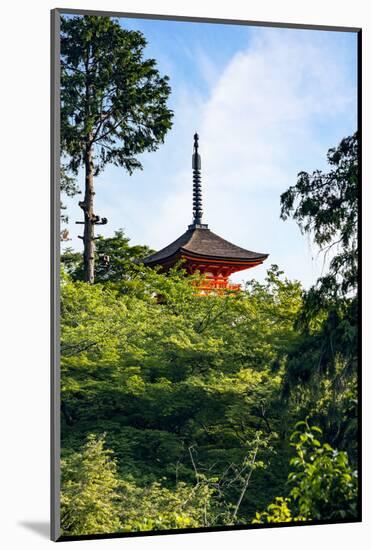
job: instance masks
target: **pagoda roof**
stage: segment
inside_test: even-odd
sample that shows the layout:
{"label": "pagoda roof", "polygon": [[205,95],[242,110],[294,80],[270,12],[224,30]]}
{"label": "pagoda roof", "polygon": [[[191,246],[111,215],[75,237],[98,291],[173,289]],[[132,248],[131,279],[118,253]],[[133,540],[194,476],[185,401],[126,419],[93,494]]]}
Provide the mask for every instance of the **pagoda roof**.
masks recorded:
{"label": "pagoda roof", "polygon": [[203,215],[202,204],[201,181],[201,158],[198,151],[198,145],[199,137],[197,133],[194,136],[194,148],[192,158],[193,180],[193,222],[181,236],[170,244],[159,251],[146,257],[142,261],[145,265],[152,266],[159,264],[164,264],[168,266],[176,262],[180,258],[184,257],[189,261],[206,260],[221,261],[225,264],[229,263],[232,265],[240,264],[240,269],[244,269],[262,263],[268,256],[268,254],[250,251],[234,244],[226,240],[209,230],[207,224],[204,224],[202,220]]}
{"label": "pagoda roof", "polygon": [[269,256],[267,254],[251,251],[238,246],[222,238],[210,230],[206,227],[199,228],[190,226],[186,232],[173,242],[159,251],[143,259],[144,265],[151,265],[160,264],[169,260],[173,257],[180,257],[188,254],[195,258],[218,259],[225,261],[233,261],[248,262],[263,261]]}

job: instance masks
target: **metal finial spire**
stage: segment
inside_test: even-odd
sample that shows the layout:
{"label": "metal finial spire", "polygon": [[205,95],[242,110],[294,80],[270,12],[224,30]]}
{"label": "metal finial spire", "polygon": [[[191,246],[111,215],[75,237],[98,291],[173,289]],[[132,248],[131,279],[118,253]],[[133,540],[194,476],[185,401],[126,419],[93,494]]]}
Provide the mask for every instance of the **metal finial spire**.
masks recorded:
{"label": "metal finial spire", "polygon": [[202,217],[203,213],[202,208],[201,176],[201,158],[198,152],[198,145],[199,137],[196,132],[194,135],[194,146],[192,158],[193,180],[193,224],[189,227],[192,228],[199,227],[203,228],[207,228],[207,225],[202,224]]}

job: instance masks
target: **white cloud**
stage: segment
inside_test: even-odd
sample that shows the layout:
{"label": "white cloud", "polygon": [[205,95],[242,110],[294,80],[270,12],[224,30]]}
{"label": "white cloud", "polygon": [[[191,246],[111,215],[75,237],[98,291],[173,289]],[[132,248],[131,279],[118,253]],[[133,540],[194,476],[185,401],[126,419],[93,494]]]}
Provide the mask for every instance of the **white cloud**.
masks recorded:
{"label": "white cloud", "polygon": [[[322,260],[312,251],[294,223],[279,220],[279,195],[296,181],[298,171],[320,168],[324,165],[326,151],[348,132],[353,132],[355,127],[354,89],[347,80],[345,66],[330,39],[319,32],[261,29],[254,33],[248,49],[235,55],[218,79],[206,75],[214,84],[208,100],[193,113],[193,119],[200,120],[199,130],[202,160],[202,175],[204,192],[205,220],[214,232],[249,249],[271,253],[268,262],[278,263],[290,277],[298,278],[307,286],[313,282],[322,269]],[[174,190],[165,202],[163,212],[153,229],[160,248],[178,236],[188,222],[188,212],[185,220],[184,207],[189,211],[191,170],[183,166],[174,177]],[[239,280],[256,276],[261,279],[266,271],[262,267],[234,276]],[[203,67],[214,67],[204,56],[200,60]],[[328,136],[321,133],[322,126],[326,129]],[[188,121],[192,114],[188,111],[185,115]],[[190,154],[187,150],[186,160],[189,164]]]}

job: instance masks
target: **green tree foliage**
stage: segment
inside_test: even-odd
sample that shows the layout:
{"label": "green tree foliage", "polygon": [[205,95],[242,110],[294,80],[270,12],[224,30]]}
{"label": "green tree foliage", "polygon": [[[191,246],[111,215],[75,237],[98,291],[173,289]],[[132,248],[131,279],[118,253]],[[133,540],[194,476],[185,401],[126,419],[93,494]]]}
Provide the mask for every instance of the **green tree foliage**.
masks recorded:
{"label": "green tree foliage", "polygon": [[305,517],[297,516],[292,512],[291,507],[291,499],[282,497],[276,497],[272,503],[267,506],[266,511],[261,512],[257,512],[255,516],[252,521],[253,524],[260,523],[289,523],[299,521],[304,521],[307,519]]}
{"label": "green tree foliage", "polygon": [[346,452],[334,450],[328,443],[321,444],[319,438],[322,433],[321,429],[315,426],[310,426],[307,421],[302,421],[296,424],[296,429],[291,436],[291,445],[296,449],[296,455],[290,462],[292,469],[288,477],[289,483],[293,485],[288,498],[278,497],[267,508],[265,512],[257,513],[253,523],[278,523],[296,521],[321,520],[354,519],[358,517],[357,471],[351,468]]}
{"label": "green tree foliage", "polygon": [[303,232],[309,234],[325,255],[332,254],[327,273],[318,279],[317,284],[304,293],[302,307],[295,326],[297,332],[300,336],[287,351],[287,365],[284,380],[284,393],[294,401],[302,418],[310,414],[324,430],[328,441],[334,446],[347,449],[352,458],[356,458],[358,339],[358,300],[357,295],[358,259],[358,138],[356,133],[342,140],[339,145],[328,152],[329,172],[316,170],[311,174],[300,172],[297,183],[281,196],[281,216],[284,220],[290,215],[297,221]]}
{"label": "green tree foliage", "polygon": [[296,452],[297,456],[290,461],[294,471],[289,474],[289,480],[295,485],[291,491],[291,496],[297,503],[300,515],[314,520],[327,520],[348,518],[353,519],[357,517],[357,472],[350,467],[347,453],[335,450],[327,443],[321,444],[318,438],[322,435],[322,430],[316,426],[310,427],[307,421],[303,421],[297,424],[296,429],[291,436],[291,440]]}
{"label": "green tree foliage", "polygon": [[158,482],[154,482],[146,487],[141,487],[130,481],[123,481],[121,485],[120,518],[122,531],[164,530],[197,527],[201,525],[208,526],[210,511],[212,491],[206,484],[199,484],[193,487],[180,482],[174,487],[170,489]]}
{"label": "green tree foliage", "polygon": [[[92,433],[106,432],[107,447],[113,450],[117,463],[119,514],[120,530],[164,529],[248,523],[279,494],[285,495],[291,452],[289,435],[295,422],[307,407],[296,400],[282,401],[282,384],[286,376],[287,352],[301,336],[294,327],[302,306],[302,290],[299,284],[288,281],[275,266],[269,270],[264,284],[251,281],[243,292],[202,297],[196,293],[193,279],[184,275],[182,269],[174,269],[167,276],[139,265],[130,278],[118,282],[110,281],[89,285],[63,273],[61,290],[62,446],[70,456],[81,454],[81,442]],[[285,513],[288,521],[305,515],[290,504],[294,496],[287,495],[270,510],[280,519]],[[319,478],[327,463],[341,469],[327,447],[323,456],[308,453],[306,460],[309,466],[314,456]],[[310,396],[310,387],[303,387],[307,402],[319,415],[328,405],[326,394],[319,403]],[[337,402],[345,424],[349,398],[338,389]],[[306,471],[300,486],[303,492],[317,480]],[[344,492],[342,508],[351,517],[344,505],[350,495]],[[330,486],[329,495],[338,494]],[[326,485],[320,485],[319,491],[325,491]]]}
{"label": "green tree foliage", "polygon": [[[146,246],[137,245],[131,246],[129,240],[124,234],[121,229],[115,232],[113,237],[105,238],[99,235],[96,240],[95,255],[95,282],[114,282],[115,284],[122,283],[123,289],[125,284],[130,286],[130,282],[137,273],[141,271],[139,264],[135,262],[150,254],[152,250]],[[84,275],[83,254],[76,252],[71,248],[67,248],[61,255],[61,261],[66,271],[74,281],[84,280]]]}
{"label": "green tree foliage", "polygon": [[131,476],[121,480],[117,474],[116,462],[112,455],[112,451],[105,447],[105,434],[98,437],[90,433],[81,452],[68,452],[62,461],[61,515],[62,534],[73,535],[94,534],[126,531],[158,530],[196,527],[202,524],[207,525],[211,497],[214,490],[201,482],[194,486],[188,486],[180,481],[172,491],[156,482],[143,487],[138,486]]}
{"label": "green tree foliage", "polygon": [[104,448],[104,436],[98,438],[90,433],[81,453],[69,453],[66,458],[62,458],[61,503],[61,526],[63,534],[72,534],[76,535],[90,533],[104,533],[117,531],[120,526],[117,502],[119,481],[117,477],[116,464],[109,450]]}
{"label": "green tree foliage", "polygon": [[[210,503],[199,524],[239,522],[276,494],[285,478],[289,449],[288,443],[279,439],[279,433],[284,437],[290,421],[280,408],[280,389],[285,347],[294,337],[293,323],[301,303],[300,284],[286,281],[275,266],[269,273],[265,284],[250,282],[245,292],[203,297],[195,293],[193,281],[177,268],[166,276],[141,266],[128,281],[106,282],[89,285],[66,274],[62,276],[61,318],[62,322],[61,340],[63,447],[78,452],[85,437],[90,433],[107,432],[107,444],[115,453],[119,478],[134,484],[138,491],[162,481],[160,490],[175,491],[185,484],[184,491],[197,489],[197,494],[207,493]],[[270,481],[268,495],[261,493],[267,477]],[[196,516],[189,516],[190,525],[196,525]],[[275,464],[276,472],[268,471],[268,464]]]}
{"label": "green tree foliage", "polygon": [[311,235],[314,241],[326,254],[332,249],[337,250],[330,262],[328,274],[318,280],[317,289],[321,291],[322,296],[331,296],[346,295],[354,290],[357,285],[358,269],[358,243],[357,238],[358,222],[358,138],[355,134],[342,140],[338,146],[329,150],[327,157],[330,169],[327,173],[317,170],[310,174],[304,171],[299,173],[297,183],[281,195],[281,216],[284,220],[291,216],[295,219],[303,232]]}
{"label": "green tree foliage", "polygon": [[146,40],[141,32],[123,29],[115,19],[99,16],[61,17],[61,146],[64,156],[66,169],[75,175],[82,166],[85,171],[85,198],[79,203],[84,213],[84,268],[85,280],[91,283],[94,279],[94,226],[97,222],[94,206],[94,179],[108,163],[123,167],[130,175],[135,169],[142,168],[138,155],[147,151],[155,151],[164,140],[164,136],[171,126],[172,112],[167,106],[170,89],[167,76],[161,76],[157,69],[155,59],[144,59]]}

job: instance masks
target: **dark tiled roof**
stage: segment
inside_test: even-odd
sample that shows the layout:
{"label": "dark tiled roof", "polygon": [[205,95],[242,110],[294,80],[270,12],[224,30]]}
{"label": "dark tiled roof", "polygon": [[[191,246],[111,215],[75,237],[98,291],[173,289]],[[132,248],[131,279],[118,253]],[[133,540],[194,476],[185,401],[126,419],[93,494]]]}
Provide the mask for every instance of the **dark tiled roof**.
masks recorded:
{"label": "dark tiled roof", "polygon": [[143,259],[144,264],[151,265],[161,262],[175,255],[180,252],[189,253],[193,255],[212,258],[249,261],[260,260],[265,260],[268,256],[268,254],[259,253],[247,250],[231,243],[220,237],[206,228],[190,228],[176,240],[161,250]]}

